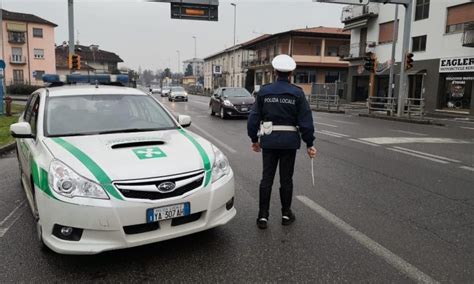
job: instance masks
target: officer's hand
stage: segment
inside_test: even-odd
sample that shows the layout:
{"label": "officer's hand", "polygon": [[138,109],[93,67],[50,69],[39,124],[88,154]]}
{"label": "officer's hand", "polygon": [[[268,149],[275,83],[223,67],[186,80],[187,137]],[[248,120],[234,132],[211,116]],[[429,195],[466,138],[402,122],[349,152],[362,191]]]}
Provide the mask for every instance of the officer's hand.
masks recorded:
{"label": "officer's hand", "polygon": [[317,151],[315,147],[309,147],[308,149],[307,147],[307,152],[310,158],[315,158],[317,154]]}
{"label": "officer's hand", "polygon": [[253,148],[251,149],[255,152],[261,152],[261,148],[259,143],[257,142],[258,143],[253,143],[251,147]]}

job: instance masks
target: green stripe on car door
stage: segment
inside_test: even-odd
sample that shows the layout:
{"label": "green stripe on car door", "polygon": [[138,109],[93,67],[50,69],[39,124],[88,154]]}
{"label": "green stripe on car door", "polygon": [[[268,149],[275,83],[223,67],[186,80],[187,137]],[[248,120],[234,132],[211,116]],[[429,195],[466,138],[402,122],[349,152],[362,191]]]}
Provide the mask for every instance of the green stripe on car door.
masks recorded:
{"label": "green stripe on car door", "polygon": [[204,168],[206,173],[205,180],[205,184],[203,185],[207,186],[211,179],[211,163],[209,158],[203,147],[199,144],[196,139],[190,135],[184,130],[182,129],[177,130],[192,142],[191,143],[195,146],[199,153],[202,159],[204,166]]}
{"label": "green stripe on car door", "polygon": [[117,199],[124,200],[112,184],[111,180],[108,176],[92,159],[79,149],[65,140],[61,138],[53,138],[52,140],[72,154],[76,158],[92,173],[97,180],[104,188],[108,193]]}

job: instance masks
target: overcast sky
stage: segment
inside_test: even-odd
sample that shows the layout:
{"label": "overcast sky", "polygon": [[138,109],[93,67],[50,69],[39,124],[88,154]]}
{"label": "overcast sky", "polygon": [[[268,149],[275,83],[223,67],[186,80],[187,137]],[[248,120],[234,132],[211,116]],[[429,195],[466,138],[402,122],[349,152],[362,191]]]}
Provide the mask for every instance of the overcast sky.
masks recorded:
{"label": "overcast sky", "polygon": [[[243,42],[265,33],[275,33],[297,28],[321,26],[341,27],[340,16],[342,5],[315,3],[310,0],[219,0],[219,22],[211,22],[170,19],[170,4],[145,2],[141,0],[75,0],[75,35],[83,45],[98,44],[101,49],[116,52],[124,61],[126,67],[157,70],[170,66],[173,71],[177,71],[179,49],[181,61],[194,57],[194,41],[193,36],[197,36],[197,55],[201,58],[217,52],[233,44],[233,8],[231,2],[237,2],[237,42]],[[31,13],[58,24],[55,30],[55,40],[58,45],[68,38],[67,0],[3,0],[3,8],[10,11]]]}

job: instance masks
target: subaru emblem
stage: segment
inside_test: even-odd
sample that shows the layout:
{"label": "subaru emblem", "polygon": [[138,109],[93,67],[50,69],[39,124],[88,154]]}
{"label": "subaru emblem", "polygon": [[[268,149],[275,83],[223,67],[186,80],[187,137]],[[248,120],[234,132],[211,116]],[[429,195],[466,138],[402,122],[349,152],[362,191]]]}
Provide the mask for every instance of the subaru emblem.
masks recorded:
{"label": "subaru emblem", "polygon": [[158,185],[157,184],[157,188],[158,192],[163,193],[169,193],[174,191],[176,187],[176,184],[172,182],[164,182]]}

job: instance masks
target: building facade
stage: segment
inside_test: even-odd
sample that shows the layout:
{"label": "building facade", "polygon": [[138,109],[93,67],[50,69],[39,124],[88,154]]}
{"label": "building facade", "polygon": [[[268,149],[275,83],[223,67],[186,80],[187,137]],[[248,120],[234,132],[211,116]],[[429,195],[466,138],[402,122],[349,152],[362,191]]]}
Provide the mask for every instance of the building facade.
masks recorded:
{"label": "building facade", "polygon": [[183,61],[183,72],[185,72],[186,71],[189,64],[191,65],[193,72],[193,74],[191,75],[198,77],[198,78],[204,76],[204,60],[199,58],[194,58],[190,59]]}
{"label": "building facade", "polygon": [[[436,1],[432,0],[414,0],[412,15],[410,46],[409,52],[414,54],[414,67],[409,70],[408,97],[413,98],[425,98],[426,112],[453,112],[461,114],[474,114],[474,103],[472,99],[474,90],[474,1],[465,0]],[[383,68],[391,65],[391,53],[394,29],[398,27],[395,58],[394,75],[394,96],[398,94],[399,83],[400,63],[404,58],[402,49],[403,27],[405,12],[403,6],[400,6],[397,24],[395,24],[395,5],[371,3],[366,6],[348,6],[343,9],[341,20],[345,25],[345,29],[351,31],[351,44],[339,49],[345,60],[350,62],[348,81],[348,100],[353,101],[365,101],[369,93],[369,73],[363,69],[364,57],[367,52],[372,52],[376,57],[379,63],[375,78],[374,95],[383,97],[387,95],[389,86],[389,68]]]}
{"label": "building facade", "polygon": [[243,66],[246,70],[246,86],[257,86],[270,83],[275,80],[271,63],[274,57],[280,54],[287,54],[293,57],[297,64],[297,68],[293,73],[291,81],[302,88],[306,94],[311,94],[313,84],[319,84],[341,82],[345,82],[347,77],[348,62],[342,61],[338,54],[339,46],[349,44],[350,40],[350,33],[346,32],[339,28],[323,27],[309,28],[292,30],[267,36],[250,42],[243,45],[243,49],[250,53],[243,62]]}
{"label": "building facade", "polygon": [[1,24],[2,32],[1,45],[2,49],[1,56],[7,65],[4,76],[6,85],[19,84],[43,85],[42,75],[46,73],[56,73],[54,47],[54,30],[57,25],[53,23],[34,15],[7,11],[2,9],[3,20]]}
{"label": "building facade", "polygon": [[[120,72],[118,67],[118,63],[124,62],[118,55],[113,52],[107,51],[100,49],[98,45],[93,45],[87,46],[76,44],[75,46],[76,52],[80,57],[81,65],[81,69],[75,72],[86,75],[89,74],[119,74]],[[69,46],[65,41],[61,46],[57,46],[55,50],[56,63],[57,74],[69,74],[70,72],[68,65]]]}

